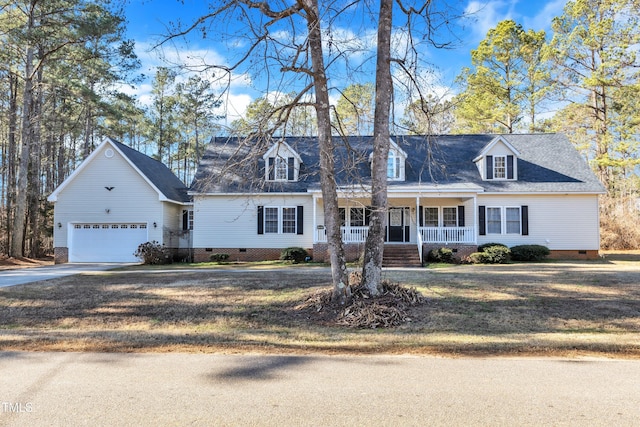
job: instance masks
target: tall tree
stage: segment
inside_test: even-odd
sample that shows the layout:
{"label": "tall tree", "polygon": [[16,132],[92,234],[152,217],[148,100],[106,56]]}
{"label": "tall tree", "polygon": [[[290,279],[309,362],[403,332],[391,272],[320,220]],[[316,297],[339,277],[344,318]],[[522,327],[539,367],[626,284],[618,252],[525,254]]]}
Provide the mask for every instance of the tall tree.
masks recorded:
{"label": "tall tree", "polygon": [[150,113],[152,118],[151,139],[155,142],[157,151],[156,156],[157,160],[164,162],[171,168],[171,147],[176,139],[176,131],[173,118],[174,114],[174,108],[176,104],[175,89],[176,72],[166,67],[158,67],[152,85],[152,92],[153,100]]}
{"label": "tall tree", "polygon": [[335,127],[341,135],[371,135],[373,132],[375,104],[374,106],[375,86],[371,83],[355,83],[348,86],[343,90],[336,104],[334,112],[334,117]]}
{"label": "tall tree", "polygon": [[[11,160],[17,164],[15,182],[15,210],[13,211],[10,256],[24,256],[25,250],[32,255],[38,255],[42,247],[41,236],[46,219],[42,217],[43,190],[51,187],[50,180],[59,179],[48,170],[42,174],[43,165],[54,166],[53,157],[64,151],[65,134],[54,135],[55,131],[69,130],[73,125],[61,126],[61,119],[67,115],[65,108],[71,105],[88,107],[80,120],[84,125],[85,142],[92,140],[85,137],[96,132],[94,96],[106,85],[115,81],[113,57],[108,57],[113,51],[122,56],[126,53],[121,44],[124,19],[119,11],[113,8],[110,0],[22,0],[16,1],[0,0],[0,22],[4,52],[10,60],[0,62],[0,68],[16,77],[21,100],[10,116],[18,119],[13,137],[19,140],[19,148]],[[129,59],[133,58],[133,50],[129,49]],[[60,144],[58,149],[52,144]]]}
{"label": "tall tree", "polygon": [[220,106],[221,102],[214,92],[210,81],[202,78],[198,75],[190,76],[187,81],[176,85],[176,93],[179,117],[183,130],[181,138],[184,142],[178,152],[178,160],[182,160],[182,178],[185,183],[189,182],[201,157],[201,148],[203,141],[207,141],[213,136],[215,127],[214,122],[217,116],[213,110]]}
{"label": "tall tree", "polygon": [[589,108],[591,119],[590,127],[593,131],[593,145],[595,154],[592,160],[600,179],[607,188],[612,188],[617,159],[623,154],[617,151],[618,144],[622,142],[612,123],[612,110],[616,102],[625,103],[624,88],[638,85],[640,65],[637,53],[637,47],[640,42],[640,17],[637,12],[640,8],[640,0],[576,0],[567,2],[562,16],[555,18],[552,27],[555,33],[546,53],[554,65],[554,76],[564,93],[566,101],[581,103]]}
{"label": "tall tree", "polygon": [[545,32],[525,31],[522,26],[511,20],[505,20],[489,31],[478,47],[471,52],[472,67],[464,69],[458,80],[463,86],[463,90],[454,102],[456,105],[457,131],[466,132],[484,132],[515,133],[528,111],[529,129],[535,129],[536,107],[544,98],[544,94],[548,89],[548,80],[544,65],[540,60],[540,53],[545,41]]}
{"label": "tall tree", "polygon": [[[275,105],[269,117],[274,121],[251,129],[251,141],[246,144],[255,150],[260,140],[267,141],[285,126],[293,110],[301,105],[311,105],[315,107],[324,217],[331,263],[335,300],[344,301],[350,298],[344,249],[341,237],[335,157],[337,140],[333,140],[330,107],[330,78],[337,79],[342,69],[351,79],[356,68],[364,67],[361,63],[352,68],[351,51],[371,53],[376,62],[375,109],[373,125],[374,140],[371,175],[372,214],[364,259],[363,280],[371,295],[379,295],[387,202],[386,186],[387,178],[387,160],[390,143],[391,107],[393,93],[392,64],[397,64],[400,70],[414,73],[422,65],[417,59],[420,43],[435,45],[434,36],[438,31],[431,17],[438,15],[446,27],[449,17],[446,13],[435,14],[433,2],[412,2],[381,0],[377,11],[365,2],[338,3],[333,1],[320,3],[316,0],[297,0],[293,2],[267,2],[247,0],[228,0],[222,4],[214,3],[209,14],[200,18],[190,27],[174,31],[173,39],[196,29],[206,29],[215,21],[240,23],[241,29],[231,35],[216,33],[217,38],[224,40],[238,36],[251,41],[238,63],[222,64],[212,67],[228,73],[240,71],[259,75],[270,84],[275,81],[284,86],[297,88],[291,100],[284,105]],[[363,12],[370,14],[372,25],[367,24],[370,34],[377,34],[377,44],[372,42],[370,47],[352,39],[345,40],[345,31],[339,24],[349,24],[354,16],[361,17]],[[405,38],[397,47],[396,56],[391,56],[391,41],[393,34],[393,8],[398,8],[406,17],[406,22],[397,32]],[[419,29],[423,33],[414,39],[412,34]]]}

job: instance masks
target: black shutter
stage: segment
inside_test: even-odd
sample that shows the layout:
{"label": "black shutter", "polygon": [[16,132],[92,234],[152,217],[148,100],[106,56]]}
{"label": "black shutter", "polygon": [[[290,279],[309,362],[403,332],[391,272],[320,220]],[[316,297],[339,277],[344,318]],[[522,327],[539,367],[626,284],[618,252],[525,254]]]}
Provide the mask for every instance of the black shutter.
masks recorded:
{"label": "black shutter", "polygon": [[189,218],[189,211],[187,210],[183,210],[182,219],[182,230],[187,230],[189,229],[188,224],[189,226],[188,216]]}
{"label": "black shutter", "polygon": [[290,181],[293,181],[294,179],[294,159],[293,157],[289,157],[288,160],[288,178],[286,178]]}
{"label": "black shutter", "polygon": [[297,206],[297,217],[296,221],[297,229],[297,233],[298,235],[302,235],[304,233],[303,228],[303,222],[304,216],[303,212],[304,208],[303,206]]}
{"label": "black shutter", "polygon": [[365,207],[364,216],[364,225],[366,226],[370,225],[371,209],[371,207]]}
{"label": "black shutter", "polygon": [[424,225],[424,210],[423,206],[419,206],[419,226],[423,227]]}
{"label": "black shutter", "polygon": [[463,206],[458,206],[458,227],[464,227],[465,225],[465,207]]}
{"label": "black shutter", "polygon": [[521,225],[522,235],[529,235],[528,214],[528,206],[521,206]]}
{"label": "black shutter", "polygon": [[493,156],[487,156],[486,159],[486,179],[493,179]]}
{"label": "black shutter", "polygon": [[485,211],[485,206],[479,206],[478,218],[479,226],[479,235],[486,235],[486,222],[485,215],[486,209]]}
{"label": "black shutter", "polygon": [[257,233],[260,234],[264,234],[264,207],[262,206],[258,206],[257,215]]}
{"label": "black shutter", "polygon": [[275,178],[275,172],[274,168],[275,158],[273,157],[269,157],[268,160],[268,180],[273,181]]}
{"label": "black shutter", "polygon": [[507,158],[507,178],[509,179],[513,179],[514,177],[514,156],[512,155],[508,155]]}

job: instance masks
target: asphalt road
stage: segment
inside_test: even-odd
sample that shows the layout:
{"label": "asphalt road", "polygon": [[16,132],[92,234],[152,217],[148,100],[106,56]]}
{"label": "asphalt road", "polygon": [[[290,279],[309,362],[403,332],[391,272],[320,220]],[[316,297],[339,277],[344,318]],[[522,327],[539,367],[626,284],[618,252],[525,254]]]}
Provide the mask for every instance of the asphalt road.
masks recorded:
{"label": "asphalt road", "polygon": [[183,426],[531,426],[640,426],[640,361],[596,359],[490,359],[468,358],[454,359],[406,356],[286,356],[250,355],[161,354],[0,353],[0,426]]}
{"label": "asphalt road", "polygon": [[49,266],[13,269],[0,271],[0,288],[4,287],[50,279],[85,273],[89,273],[113,269],[127,265],[132,265],[125,263],[68,263]]}

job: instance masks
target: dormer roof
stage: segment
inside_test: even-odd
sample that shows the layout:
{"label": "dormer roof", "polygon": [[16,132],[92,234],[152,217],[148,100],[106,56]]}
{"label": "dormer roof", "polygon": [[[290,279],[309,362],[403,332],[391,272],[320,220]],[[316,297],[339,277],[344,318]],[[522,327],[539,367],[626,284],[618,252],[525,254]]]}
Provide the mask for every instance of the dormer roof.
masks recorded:
{"label": "dormer roof", "polygon": [[478,155],[473,159],[474,163],[478,161],[485,157],[497,144],[503,144],[507,149],[511,151],[514,156],[518,157],[520,156],[520,152],[501,135],[494,138],[482,148]]}

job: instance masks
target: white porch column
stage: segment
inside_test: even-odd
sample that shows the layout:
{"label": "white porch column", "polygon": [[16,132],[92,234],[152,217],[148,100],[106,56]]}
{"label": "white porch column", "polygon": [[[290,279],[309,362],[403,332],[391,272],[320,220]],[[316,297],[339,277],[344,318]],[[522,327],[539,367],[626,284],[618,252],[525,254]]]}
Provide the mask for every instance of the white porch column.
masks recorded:
{"label": "white porch column", "polygon": [[419,224],[420,212],[420,198],[418,195],[416,198],[416,223],[418,231],[419,233],[420,222]]}
{"label": "white porch column", "polygon": [[313,244],[317,243],[317,235],[318,231],[317,226],[317,197],[315,193],[314,192],[312,196],[312,200],[313,206],[312,204],[313,218]]}
{"label": "white porch column", "polygon": [[478,215],[477,194],[474,194],[473,198],[474,214],[474,244],[477,245],[478,243],[479,224],[478,217]]}

